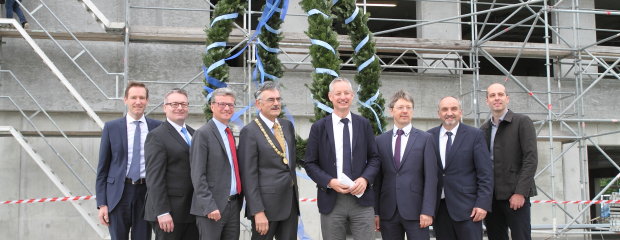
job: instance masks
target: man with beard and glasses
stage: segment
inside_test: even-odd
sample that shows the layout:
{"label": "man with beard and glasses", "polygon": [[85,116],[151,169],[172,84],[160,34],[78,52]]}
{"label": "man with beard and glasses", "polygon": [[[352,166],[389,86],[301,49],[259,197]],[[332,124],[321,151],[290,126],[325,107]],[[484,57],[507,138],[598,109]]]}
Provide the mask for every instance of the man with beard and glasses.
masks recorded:
{"label": "man with beard and glasses", "polygon": [[334,107],[332,114],[314,123],[311,128],[304,160],[305,168],[308,174],[317,185],[318,206],[320,214],[323,239],[338,240],[346,240],[347,224],[348,224],[355,240],[369,240],[374,239],[374,192],[370,186],[374,181],[380,166],[373,130],[369,121],[365,118],[350,112],[350,108],[354,100],[354,93],[350,80],[343,78],[336,78],[330,83],[328,96]]}
{"label": "man with beard and glasses", "polygon": [[299,213],[298,194],[295,167],[295,148],[296,144],[293,124],[285,119],[278,118],[282,110],[282,99],[277,85],[273,82],[265,82],[255,94],[255,104],[260,111],[259,116],[252,121],[242,129],[239,138],[239,162],[241,170],[241,179],[243,183],[243,190],[246,201],[246,217],[252,221],[252,239],[271,239],[296,240],[297,226]]}
{"label": "man with beard and glasses", "polygon": [[442,124],[428,131],[433,137],[433,142],[438,146],[436,151],[437,159],[436,163],[440,173],[439,178],[438,196],[439,202],[433,227],[438,240],[482,240],[482,221],[491,209],[491,203],[493,183],[492,171],[493,167],[483,133],[478,129],[461,123],[462,111],[460,101],[453,97],[445,97],[440,100],[438,107],[438,116]]}

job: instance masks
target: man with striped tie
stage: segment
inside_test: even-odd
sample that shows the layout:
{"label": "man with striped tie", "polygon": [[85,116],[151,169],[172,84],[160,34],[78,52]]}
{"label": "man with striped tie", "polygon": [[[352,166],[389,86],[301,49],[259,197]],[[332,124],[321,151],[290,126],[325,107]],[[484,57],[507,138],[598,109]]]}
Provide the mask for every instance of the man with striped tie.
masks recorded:
{"label": "man with striped tie", "polygon": [[193,188],[190,176],[190,169],[189,152],[192,141],[191,137],[195,131],[184,123],[188,116],[189,104],[186,90],[176,88],[171,90],[165,95],[163,108],[167,120],[147,135],[145,146],[147,192],[144,219],[149,221],[156,235],[156,239],[198,239],[198,234],[195,222],[195,217],[189,213],[192,200]]}

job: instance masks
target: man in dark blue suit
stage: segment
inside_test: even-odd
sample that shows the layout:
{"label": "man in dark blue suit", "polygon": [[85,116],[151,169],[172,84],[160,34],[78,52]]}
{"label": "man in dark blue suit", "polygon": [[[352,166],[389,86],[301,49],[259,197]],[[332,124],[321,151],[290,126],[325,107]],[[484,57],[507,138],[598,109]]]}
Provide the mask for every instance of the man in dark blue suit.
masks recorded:
{"label": "man in dark blue suit", "polygon": [[374,239],[373,209],[374,201],[374,193],[370,185],[374,180],[379,168],[379,163],[373,131],[369,121],[361,116],[350,113],[350,107],[354,98],[354,94],[350,81],[344,78],[336,78],[330,83],[328,96],[334,107],[332,114],[314,123],[311,128],[304,160],[304,166],[309,176],[317,183],[318,191],[318,207],[321,214],[321,226],[323,239],[342,240],[346,238],[346,225],[350,222],[350,228],[355,240],[369,240]]}
{"label": "man in dark blue suit", "polygon": [[461,123],[462,112],[460,103],[455,97],[445,97],[440,100],[438,115],[443,124],[428,131],[432,135],[437,146],[437,164],[440,173],[438,194],[440,199],[435,222],[433,226],[438,240],[482,240],[482,221],[491,209],[493,182],[492,163],[483,133],[479,130]]}
{"label": "man in dark blue suit", "polygon": [[435,211],[437,184],[437,173],[435,148],[430,134],[415,128],[411,124],[414,106],[414,101],[410,95],[401,90],[395,93],[388,106],[394,121],[394,128],[380,135],[376,138],[381,164],[381,169],[374,184],[377,195],[375,206],[375,223],[377,230],[381,231],[383,239],[404,239],[406,233],[408,239],[430,239],[428,226],[432,224]]}
{"label": "man in dark blue suit", "polygon": [[126,116],[106,123],[102,133],[96,182],[97,205],[99,210],[98,218],[102,224],[108,226],[112,240],[127,240],[131,229],[132,239],[151,239],[151,229],[144,219],[144,209],[146,189],[145,180],[146,175],[144,152],[144,145],[148,132],[160,125],[161,121],[145,118],[144,112],[148,102],[148,90],[143,83],[130,82],[125,91],[124,101],[127,106],[128,112]]}

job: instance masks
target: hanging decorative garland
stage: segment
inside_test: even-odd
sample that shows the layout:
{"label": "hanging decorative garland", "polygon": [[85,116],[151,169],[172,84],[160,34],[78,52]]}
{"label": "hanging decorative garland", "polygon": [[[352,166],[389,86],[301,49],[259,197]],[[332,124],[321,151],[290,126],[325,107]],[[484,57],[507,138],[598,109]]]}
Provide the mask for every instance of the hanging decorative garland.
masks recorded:
{"label": "hanging decorative garland", "polygon": [[333,110],[327,96],[329,84],[333,78],[338,77],[341,61],[336,50],[338,47],[337,34],[332,28],[332,11],[339,18],[343,19],[343,27],[347,30],[354,48],[353,60],[357,67],[357,73],[354,80],[358,83],[359,87],[357,95],[362,106],[359,110],[361,115],[371,120],[376,134],[382,133],[385,122],[382,108],[384,101],[379,91],[380,84],[379,80],[380,70],[379,62],[375,57],[375,45],[367,25],[369,13],[361,13],[355,4],[355,0],[334,0],[330,3],[322,0],[302,0],[300,4],[308,16],[309,30],[305,33],[311,38],[310,54],[312,58],[312,64],[315,69],[312,83],[309,87],[313,95],[315,105],[313,122],[326,116]]}

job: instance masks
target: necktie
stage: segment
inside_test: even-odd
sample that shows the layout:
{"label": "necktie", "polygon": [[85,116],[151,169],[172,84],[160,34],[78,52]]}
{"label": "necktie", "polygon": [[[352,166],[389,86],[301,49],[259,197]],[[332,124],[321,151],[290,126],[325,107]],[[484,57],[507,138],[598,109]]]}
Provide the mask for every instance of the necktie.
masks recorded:
{"label": "necktie", "polygon": [[182,133],[183,133],[186,143],[190,146],[191,146],[191,142],[190,137],[186,128],[184,127],[182,127],[181,132]]}
{"label": "necktie", "polygon": [[140,174],[141,146],[141,134],[140,121],[135,121],[133,122],[136,126],[134,134],[133,150],[132,155],[132,161],[129,168],[128,177],[132,179],[132,181],[137,182],[140,178]]}
{"label": "necktie", "polygon": [[[274,134],[282,150],[282,152],[286,153],[286,149],[285,140],[283,134],[283,132],[279,124],[277,122],[273,124]],[[285,157],[283,160],[284,164],[288,165],[288,162]]]}
{"label": "necktie", "polygon": [[348,118],[344,118],[340,121],[344,124],[343,133],[343,173],[349,177],[351,177],[352,173],[351,158],[352,158],[351,153],[351,146],[349,129],[348,124],[349,120]]}
{"label": "necktie", "polygon": [[394,154],[393,158],[396,169],[398,169],[400,168],[401,158],[400,151],[401,153],[401,137],[404,133],[405,132],[401,129],[398,129],[397,132],[397,136],[394,148]]}
{"label": "necktie", "polygon": [[[444,157],[445,160],[443,161],[447,162],[448,154],[450,151],[452,143],[452,138],[450,137],[454,134],[453,133],[449,131],[445,133],[448,137],[446,144],[445,152]],[[444,167],[445,169],[445,166]]]}
{"label": "necktie", "polygon": [[226,131],[227,135],[231,153],[233,160],[234,169],[236,182],[236,189],[238,194],[242,193],[241,182],[239,173],[239,169],[237,155],[236,147],[233,135],[231,130],[227,126]]}

